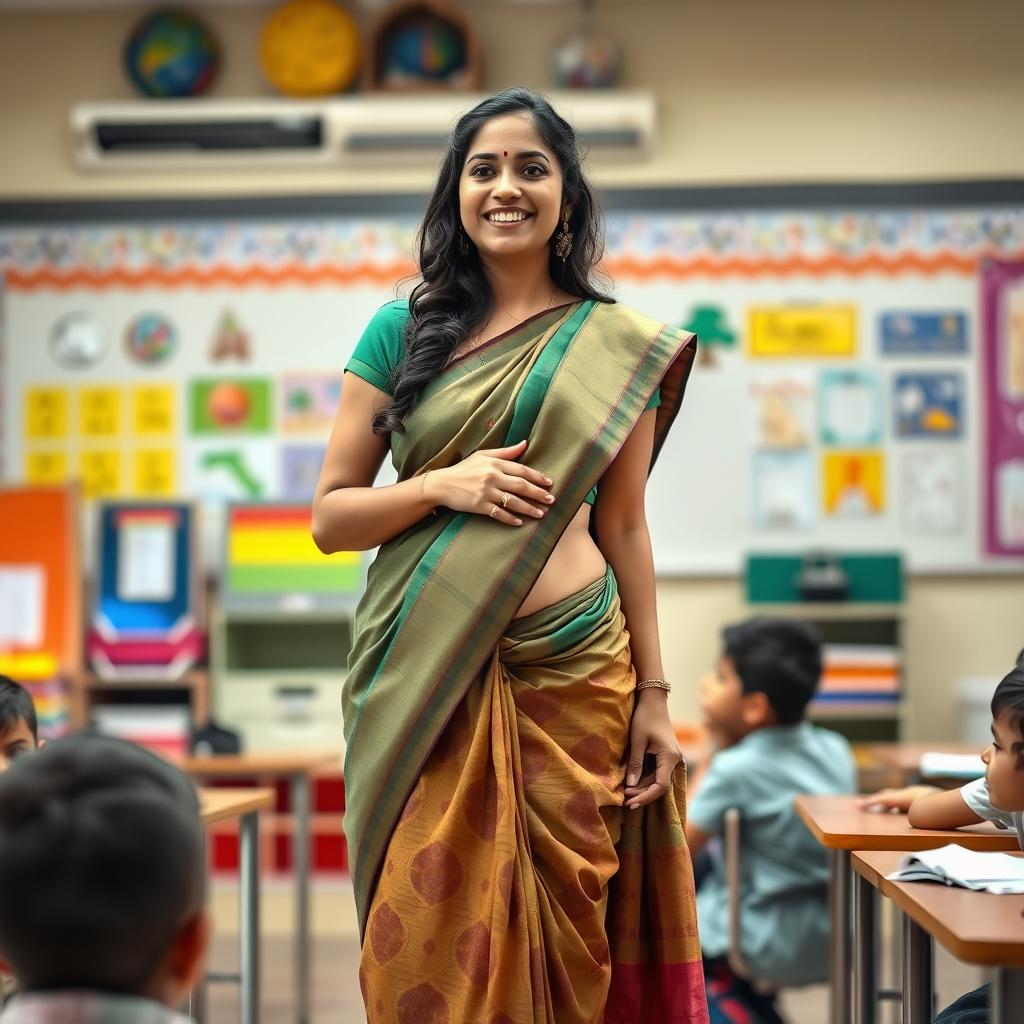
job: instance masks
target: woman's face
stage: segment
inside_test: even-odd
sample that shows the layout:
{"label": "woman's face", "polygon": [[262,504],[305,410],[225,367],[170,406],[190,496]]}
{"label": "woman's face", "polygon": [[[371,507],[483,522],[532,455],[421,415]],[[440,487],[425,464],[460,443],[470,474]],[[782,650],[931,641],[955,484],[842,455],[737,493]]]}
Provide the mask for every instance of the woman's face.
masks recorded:
{"label": "woman's face", "polygon": [[463,227],[483,259],[506,260],[534,256],[547,260],[549,245],[562,213],[562,172],[556,157],[544,144],[530,116],[524,113],[496,117],[482,126],[470,144],[459,184],[460,211]]}

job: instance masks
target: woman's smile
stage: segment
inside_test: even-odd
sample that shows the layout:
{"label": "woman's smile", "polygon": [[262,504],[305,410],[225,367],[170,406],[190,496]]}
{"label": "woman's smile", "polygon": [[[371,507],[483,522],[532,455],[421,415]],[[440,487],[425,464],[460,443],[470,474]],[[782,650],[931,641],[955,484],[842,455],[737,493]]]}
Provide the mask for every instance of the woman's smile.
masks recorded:
{"label": "woman's smile", "polygon": [[483,219],[493,226],[501,230],[508,230],[516,228],[533,219],[534,215],[520,208],[502,208],[489,211],[483,215]]}

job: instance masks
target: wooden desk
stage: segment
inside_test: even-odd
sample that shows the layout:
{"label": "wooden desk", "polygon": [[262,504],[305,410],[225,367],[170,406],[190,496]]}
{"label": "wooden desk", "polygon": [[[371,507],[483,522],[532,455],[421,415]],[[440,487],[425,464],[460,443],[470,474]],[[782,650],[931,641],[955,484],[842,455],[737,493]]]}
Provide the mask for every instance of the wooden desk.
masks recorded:
{"label": "wooden desk", "polygon": [[318,770],[339,760],[339,751],[290,751],[189,757],[176,762],[185,773],[203,780],[272,777],[283,777],[289,779],[292,807],[296,822],[291,838],[296,891],[295,980],[296,1017],[299,1024],[309,1024],[310,966],[310,830],[311,778]]}
{"label": "wooden desk", "polygon": [[[912,851],[937,848],[955,842],[970,849],[1011,851],[1018,849],[1015,834],[986,823],[960,830],[948,831],[914,829],[909,825],[906,815],[874,813],[859,810],[857,796],[798,796],[795,801],[796,812],[819,843],[830,851],[830,900],[832,931],[830,948],[831,1024],[852,1024],[855,1008],[858,1022],[873,1024],[877,987],[875,983],[874,940],[877,905],[875,889],[851,871],[851,851],[858,850]],[[855,994],[850,983],[856,946],[858,989]],[[855,907],[855,933],[851,939],[851,897]]]}
{"label": "wooden desk", "polygon": [[932,1021],[932,973],[931,938],[937,939],[954,957],[966,963],[995,968],[990,1018],[993,1024],[1018,1024],[1024,1004],[1024,895],[996,895],[923,882],[894,882],[885,877],[898,868],[902,853],[875,851],[852,854],[852,869],[882,895],[893,901],[904,913],[904,953],[903,978],[904,1022],[915,1024]]}
{"label": "wooden desk", "polygon": [[240,969],[237,975],[207,974],[197,994],[195,1015],[201,1023],[206,1019],[205,984],[207,980],[237,981],[240,986],[240,1019],[243,1024],[258,1024],[260,999],[259,920],[259,865],[258,812],[274,807],[275,795],[273,789],[233,789],[199,790],[201,821],[207,827],[216,822],[238,817],[240,822],[239,923]]}
{"label": "wooden desk", "polygon": [[[919,771],[921,758],[924,754],[935,752],[954,755],[978,755],[981,748],[976,744],[942,742],[934,743],[921,743],[890,743],[872,744],[868,749],[868,754],[879,764],[898,774],[901,778],[901,786],[920,779]],[[959,784],[967,781],[960,779]]]}

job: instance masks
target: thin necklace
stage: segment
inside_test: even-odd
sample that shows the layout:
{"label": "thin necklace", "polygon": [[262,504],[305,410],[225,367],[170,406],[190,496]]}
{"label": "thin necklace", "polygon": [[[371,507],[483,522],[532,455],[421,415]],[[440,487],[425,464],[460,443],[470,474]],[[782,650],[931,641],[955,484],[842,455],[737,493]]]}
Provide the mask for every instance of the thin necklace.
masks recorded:
{"label": "thin necklace", "polygon": [[[544,308],[536,313],[529,315],[531,316],[535,316],[547,311],[552,306],[557,289],[557,283],[553,289],[547,303]],[[506,312],[500,315],[507,317],[517,323],[521,323],[530,317],[523,318]]]}
{"label": "thin necklace", "polygon": [[[545,307],[525,318],[519,319],[507,313],[499,314],[510,319],[511,319],[518,325],[533,317],[538,316],[551,309],[557,292],[557,284],[556,284]],[[453,352],[451,359],[461,359],[470,354],[482,345],[486,343],[489,339],[482,339],[474,338],[472,344],[466,345]]]}

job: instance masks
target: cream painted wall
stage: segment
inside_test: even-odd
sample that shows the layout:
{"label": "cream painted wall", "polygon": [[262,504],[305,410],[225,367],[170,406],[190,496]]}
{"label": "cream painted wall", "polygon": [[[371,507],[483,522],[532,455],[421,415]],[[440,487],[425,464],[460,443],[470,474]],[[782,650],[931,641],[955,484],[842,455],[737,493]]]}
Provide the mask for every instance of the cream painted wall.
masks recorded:
{"label": "cream painted wall", "polygon": [[[831,180],[979,178],[1024,174],[1024,134],[1018,130],[1024,94],[1024,62],[1020,58],[1024,5],[1006,0],[971,5],[949,0],[812,4],[804,0],[706,2],[699,0],[601,0],[600,23],[624,42],[630,86],[657,90],[663,128],[656,158],[648,165],[605,170],[596,176],[606,186]],[[89,13],[0,13],[0,200],[159,194],[196,195],[426,189],[428,171],[244,173],[82,177],[69,164],[66,124],[69,106],[76,100],[126,98],[132,94],[119,69],[120,44],[136,14],[121,9]],[[958,726],[952,686],[961,675],[1000,675],[1024,640],[1024,581],[1019,577],[916,578],[911,584],[906,627],[911,738],[956,737]],[[716,655],[720,625],[748,613],[735,580],[687,579],[659,583],[660,611],[667,672],[677,685],[671,704],[678,717],[696,714],[696,681]],[[516,83],[544,87],[547,43],[575,21],[575,4],[544,7],[495,3],[470,7],[486,54],[486,88],[495,89]],[[264,9],[213,8],[207,15],[227,45],[219,95],[247,96],[264,94],[255,58]]]}

